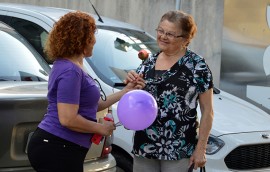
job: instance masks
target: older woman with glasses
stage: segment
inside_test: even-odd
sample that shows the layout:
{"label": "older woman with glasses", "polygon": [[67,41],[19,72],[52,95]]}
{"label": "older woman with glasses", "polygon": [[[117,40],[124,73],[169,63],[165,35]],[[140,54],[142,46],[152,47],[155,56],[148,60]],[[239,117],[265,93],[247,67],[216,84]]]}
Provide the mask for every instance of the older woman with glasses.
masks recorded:
{"label": "older woman with glasses", "polygon": [[[199,55],[188,48],[190,42],[194,36],[197,30],[196,25],[192,16],[181,11],[169,11],[163,15],[156,30],[157,32],[157,43],[161,51],[151,56],[140,65],[136,71],[129,71],[126,82],[134,82],[143,75],[146,85],[144,89],[154,96],[158,104],[158,116],[152,125],[144,130],[135,132],[133,149],[134,157],[134,172],[155,172],[159,171],[170,172],[180,171],[185,172],[192,168],[196,169],[205,165],[206,161],[206,157],[205,153],[208,139],[212,125],[213,117],[213,85],[212,74],[204,58]],[[201,116],[200,125],[198,125],[197,109],[198,103],[200,104]]]}

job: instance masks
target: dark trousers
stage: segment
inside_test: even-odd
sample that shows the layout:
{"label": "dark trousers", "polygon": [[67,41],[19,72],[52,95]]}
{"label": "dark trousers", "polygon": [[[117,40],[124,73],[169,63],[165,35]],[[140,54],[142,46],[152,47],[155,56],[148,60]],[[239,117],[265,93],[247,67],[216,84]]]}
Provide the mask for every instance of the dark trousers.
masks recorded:
{"label": "dark trousers", "polygon": [[38,172],[83,172],[83,163],[88,150],[88,149],[68,141],[60,138],[41,129],[37,127],[37,129],[32,136],[28,148],[28,157],[31,164],[34,169]]}

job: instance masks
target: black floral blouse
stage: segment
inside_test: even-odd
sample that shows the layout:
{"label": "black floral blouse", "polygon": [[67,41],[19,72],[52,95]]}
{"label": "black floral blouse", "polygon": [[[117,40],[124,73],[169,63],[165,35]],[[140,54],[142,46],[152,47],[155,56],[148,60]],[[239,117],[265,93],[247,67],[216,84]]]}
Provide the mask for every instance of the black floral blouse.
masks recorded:
{"label": "black floral blouse", "polygon": [[171,160],[179,160],[183,158],[189,158],[193,153],[195,146],[197,113],[196,110],[198,103],[198,98],[199,94],[204,92],[213,87],[212,74],[208,66],[203,58],[193,52],[188,48],[185,55],[181,59],[168,70],[165,71],[159,75],[156,75],[155,64],[158,54],[151,56],[138,67],[137,72],[139,73],[143,73],[146,81],[146,86],[144,89],[154,96],[158,105],[158,115],[154,123],[145,130],[137,131],[135,132],[134,139],[133,153],[137,156],[142,156],[150,159]]}

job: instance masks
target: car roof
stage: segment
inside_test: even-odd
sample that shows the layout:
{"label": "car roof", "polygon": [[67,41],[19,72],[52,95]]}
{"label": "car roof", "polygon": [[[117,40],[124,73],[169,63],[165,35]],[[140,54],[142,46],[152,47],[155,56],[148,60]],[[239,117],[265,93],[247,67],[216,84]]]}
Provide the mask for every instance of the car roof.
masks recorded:
{"label": "car roof", "polygon": [[[37,15],[41,15],[46,17],[54,21],[58,21],[60,18],[62,16],[67,13],[76,10],[61,8],[54,7],[40,6],[32,5],[28,4],[8,3],[0,3],[0,10],[6,11],[10,11],[25,14],[31,14],[35,13]],[[135,26],[128,23],[123,22],[109,18],[102,16],[101,17],[103,21],[103,23],[98,20],[98,16],[94,14],[88,13],[95,18],[97,26],[104,26],[117,27],[130,29],[144,31],[138,27]]]}

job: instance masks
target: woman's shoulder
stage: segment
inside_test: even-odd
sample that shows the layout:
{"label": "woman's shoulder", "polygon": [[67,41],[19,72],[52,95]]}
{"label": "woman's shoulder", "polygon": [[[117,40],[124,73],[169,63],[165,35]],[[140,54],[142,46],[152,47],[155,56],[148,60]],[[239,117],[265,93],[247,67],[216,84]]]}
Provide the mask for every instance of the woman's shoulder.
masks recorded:
{"label": "woman's shoulder", "polygon": [[199,61],[204,59],[203,56],[202,56],[199,54],[189,49],[187,49],[187,53],[185,53],[189,55],[187,56],[191,58],[195,61]]}
{"label": "woman's shoulder", "polygon": [[153,62],[155,62],[157,60],[158,56],[161,52],[159,52],[155,53],[149,54],[149,58],[146,60]]}
{"label": "woman's shoulder", "polygon": [[148,58],[143,61],[142,62],[143,65],[148,65],[154,63],[155,63],[155,62],[157,58],[159,53],[154,53],[156,54],[150,53],[148,57]]}
{"label": "woman's shoulder", "polygon": [[52,71],[58,71],[60,73],[73,72],[79,74],[83,73],[82,72],[82,69],[75,64],[70,61],[66,59],[60,59],[56,60],[53,64]]}
{"label": "woman's shoulder", "polygon": [[184,61],[195,63],[195,64],[200,63],[206,63],[205,58],[199,54],[189,49],[187,49],[186,55],[187,59]]}

